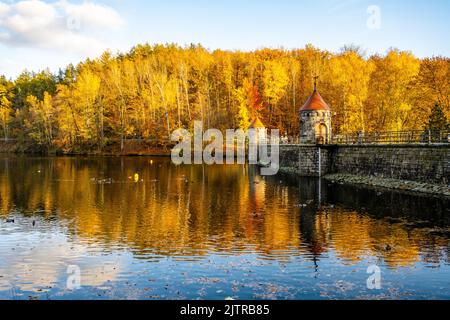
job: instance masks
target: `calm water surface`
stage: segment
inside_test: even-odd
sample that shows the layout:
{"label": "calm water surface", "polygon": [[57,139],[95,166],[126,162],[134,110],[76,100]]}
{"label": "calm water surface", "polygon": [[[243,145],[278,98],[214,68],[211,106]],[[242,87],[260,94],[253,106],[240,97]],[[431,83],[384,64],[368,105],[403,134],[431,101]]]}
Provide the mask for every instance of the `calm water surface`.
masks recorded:
{"label": "calm water surface", "polygon": [[[167,158],[28,158],[2,157],[0,161],[0,299],[312,299],[450,299],[450,202],[445,200],[387,191],[378,191],[333,184],[315,179],[295,179],[281,176],[266,178],[260,176],[257,168],[245,166],[173,166]],[[367,267],[378,265],[382,272],[382,290],[367,290]],[[79,266],[82,288],[73,291],[67,288],[68,266]]]}

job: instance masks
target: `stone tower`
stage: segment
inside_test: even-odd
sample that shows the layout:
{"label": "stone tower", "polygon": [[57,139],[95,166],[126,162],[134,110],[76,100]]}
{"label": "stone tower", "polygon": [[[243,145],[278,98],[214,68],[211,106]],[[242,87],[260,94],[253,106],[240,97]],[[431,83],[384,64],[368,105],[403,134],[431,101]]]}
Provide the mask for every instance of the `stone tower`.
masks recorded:
{"label": "stone tower", "polygon": [[314,91],[307,101],[300,110],[300,122],[301,134],[300,139],[302,144],[330,144],[332,140],[332,132],[331,121],[332,115],[330,107],[328,106],[319,93],[316,84],[314,86]]}

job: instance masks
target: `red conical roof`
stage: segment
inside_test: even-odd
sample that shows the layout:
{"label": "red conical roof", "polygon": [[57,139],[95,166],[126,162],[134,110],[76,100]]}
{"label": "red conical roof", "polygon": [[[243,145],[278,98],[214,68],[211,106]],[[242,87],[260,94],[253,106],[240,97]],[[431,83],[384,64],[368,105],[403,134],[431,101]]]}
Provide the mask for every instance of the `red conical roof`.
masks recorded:
{"label": "red conical roof", "polygon": [[299,111],[316,111],[323,110],[330,111],[330,108],[327,104],[323,99],[317,90],[316,88],[313,93]]}

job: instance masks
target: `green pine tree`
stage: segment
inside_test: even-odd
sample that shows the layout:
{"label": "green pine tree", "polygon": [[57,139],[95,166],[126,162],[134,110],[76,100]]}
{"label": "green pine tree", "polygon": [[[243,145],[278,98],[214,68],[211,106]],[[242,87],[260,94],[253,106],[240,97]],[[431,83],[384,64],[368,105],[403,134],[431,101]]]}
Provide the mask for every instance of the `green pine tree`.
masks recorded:
{"label": "green pine tree", "polygon": [[436,103],[431,113],[427,127],[428,130],[446,130],[449,128],[449,124],[446,116],[442,108],[439,104]]}

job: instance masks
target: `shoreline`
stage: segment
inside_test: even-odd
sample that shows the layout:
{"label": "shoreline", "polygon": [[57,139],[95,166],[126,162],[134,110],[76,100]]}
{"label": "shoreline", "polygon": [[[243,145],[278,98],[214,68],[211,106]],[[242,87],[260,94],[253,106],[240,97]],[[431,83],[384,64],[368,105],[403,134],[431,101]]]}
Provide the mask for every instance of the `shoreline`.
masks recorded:
{"label": "shoreline", "polygon": [[[323,176],[323,179],[332,183],[339,183],[343,184],[364,186],[372,188],[394,190],[410,192],[418,194],[431,195],[439,197],[446,197],[450,198],[450,187],[448,186],[415,181],[388,178],[340,173],[333,173]],[[165,150],[160,148],[141,150],[136,149],[122,152],[118,152],[112,148],[106,151],[64,152],[49,152],[45,153],[37,152],[28,152],[26,151],[18,152],[16,147],[10,144],[8,148],[0,148],[0,155],[28,156],[32,157],[39,156],[61,156],[74,157],[78,156],[83,157],[171,157],[170,150]],[[281,167],[278,173],[293,175],[299,175],[294,168]]]}
{"label": "shoreline", "polygon": [[328,174],[323,177],[324,180],[334,183],[340,183],[352,185],[359,185],[373,188],[394,190],[410,192],[421,194],[432,195],[438,197],[446,197],[450,198],[450,188],[447,186],[427,183],[415,181],[386,178],[348,174],[338,173],[333,174]]}

